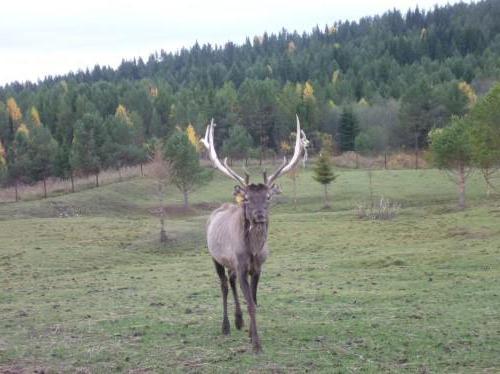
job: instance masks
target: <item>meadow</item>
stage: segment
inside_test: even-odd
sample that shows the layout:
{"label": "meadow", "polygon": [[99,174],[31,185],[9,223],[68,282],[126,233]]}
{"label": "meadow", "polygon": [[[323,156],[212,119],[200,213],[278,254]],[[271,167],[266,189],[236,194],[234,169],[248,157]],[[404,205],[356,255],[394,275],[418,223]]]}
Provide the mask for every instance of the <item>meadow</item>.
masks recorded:
{"label": "meadow", "polygon": [[[280,181],[284,193],[273,202],[269,242],[271,253],[261,278],[257,316],[264,352],[254,356],[246,331],[235,330],[230,297],[231,336],[221,336],[222,308],[218,279],[204,242],[205,222],[210,211],[220,203],[231,200],[233,183],[219,176],[191,196],[192,210],[180,210],[182,196],[172,187],[167,188],[168,217],[166,225],[169,243],[160,246],[155,181],[144,177],[47,199],[0,204],[0,372],[89,373],[128,372],[258,373],[351,372],[472,373],[495,373],[500,371],[500,197],[486,196],[484,184],[477,173],[468,184],[468,209],[457,211],[455,187],[441,172],[431,170],[373,170],[373,194],[401,203],[401,210],[393,220],[358,219],[355,205],[369,199],[368,172],[361,170],[338,170],[339,177],[331,189],[331,210],[322,209],[322,187],[312,180],[310,171],[302,171],[297,183],[297,207],[293,205],[291,179],[283,177]],[[244,307],[245,329],[249,325]]]}

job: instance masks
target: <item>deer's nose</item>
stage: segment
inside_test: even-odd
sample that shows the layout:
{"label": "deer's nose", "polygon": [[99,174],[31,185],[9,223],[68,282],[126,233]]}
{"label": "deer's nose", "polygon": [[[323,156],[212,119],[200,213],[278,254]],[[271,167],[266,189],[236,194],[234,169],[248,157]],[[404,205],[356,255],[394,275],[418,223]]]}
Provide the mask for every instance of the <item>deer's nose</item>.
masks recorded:
{"label": "deer's nose", "polygon": [[255,221],[260,222],[265,222],[267,218],[266,212],[262,210],[257,210],[254,215]]}

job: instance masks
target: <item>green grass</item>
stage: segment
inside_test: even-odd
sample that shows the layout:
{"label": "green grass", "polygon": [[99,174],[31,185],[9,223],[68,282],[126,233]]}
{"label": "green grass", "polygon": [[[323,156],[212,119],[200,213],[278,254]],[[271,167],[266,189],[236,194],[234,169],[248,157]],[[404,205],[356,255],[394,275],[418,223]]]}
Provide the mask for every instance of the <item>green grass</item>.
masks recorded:
{"label": "green grass", "polygon": [[[295,210],[290,197],[291,181],[283,177],[283,193],[273,208],[269,241],[272,253],[265,266],[259,290],[258,322],[265,353],[253,356],[246,332],[233,330],[228,338],[220,334],[222,312],[218,280],[204,244],[204,225],[211,207],[230,198],[233,184],[221,177],[191,196],[195,209],[185,216],[172,209],[166,228],[173,241],[165,248],[158,246],[158,222],[148,211],[157,205],[151,180],[138,179],[50,199],[0,205],[0,371],[43,369],[47,372],[235,372],[451,372],[499,372],[500,363],[500,200],[485,197],[485,187],[478,176],[469,184],[469,208],[462,212],[456,210],[455,186],[437,171],[375,171],[373,180],[375,193],[402,203],[403,209],[393,221],[358,220],[353,211],[356,202],[368,199],[367,172],[339,170],[340,177],[332,189],[332,211],[321,211],[322,188],[311,180],[309,173],[301,174],[298,186],[298,206]],[[167,201],[169,205],[181,204],[181,195],[169,188]],[[69,212],[70,218],[60,218],[61,212]]]}

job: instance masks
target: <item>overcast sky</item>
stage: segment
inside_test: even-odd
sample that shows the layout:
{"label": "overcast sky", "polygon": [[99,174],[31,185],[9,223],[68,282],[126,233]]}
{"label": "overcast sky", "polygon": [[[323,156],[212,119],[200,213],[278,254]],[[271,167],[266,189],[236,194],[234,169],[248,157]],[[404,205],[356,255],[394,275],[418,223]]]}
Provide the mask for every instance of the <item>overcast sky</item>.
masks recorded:
{"label": "overcast sky", "polygon": [[13,81],[37,80],[48,75],[62,74],[80,69],[92,68],[95,64],[117,66],[123,58],[129,59],[139,56],[145,58],[155,51],[165,50],[174,52],[183,46],[189,47],[197,41],[201,44],[208,42],[221,45],[228,41],[240,43],[248,36],[260,35],[264,32],[278,32],[283,26],[289,31],[309,32],[315,25],[330,25],[339,20],[357,20],[363,16],[380,14],[389,9],[397,8],[404,11],[417,5],[422,9],[430,9],[436,4],[457,3],[453,0],[386,0],[368,1],[304,0],[300,1],[270,0],[237,1],[233,0],[194,1],[190,0],[169,1],[137,0],[112,1],[108,0],[11,0],[2,2],[0,9],[0,85]]}

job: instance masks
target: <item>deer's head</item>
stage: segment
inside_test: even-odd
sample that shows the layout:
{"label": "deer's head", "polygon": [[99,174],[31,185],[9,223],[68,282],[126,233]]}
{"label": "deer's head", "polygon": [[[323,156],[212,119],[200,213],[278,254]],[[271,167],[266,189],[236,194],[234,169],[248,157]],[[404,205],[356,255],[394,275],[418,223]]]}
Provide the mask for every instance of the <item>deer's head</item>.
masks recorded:
{"label": "deer's head", "polygon": [[309,143],[304,133],[300,127],[300,122],[297,115],[297,132],[294,153],[289,163],[285,157],[283,163],[269,178],[264,170],[263,175],[263,183],[254,184],[249,182],[250,176],[245,170],[245,178],[242,177],[229,167],[227,163],[227,158],[221,163],[215,150],[214,143],[214,132],[215,124],[213,119],[207,128],[204,139],[201,140],[208,152],[209,157],[214,167],[230,178],[239,183],[235,188],[234,195],[240,196],[243,204],[246,219],[253,224],[258,224],[267,223],[268,219],[268,209],[271,198],[280,191],[275,182],[280,176],[297,167],[301,155],[306,149]]}
{"label": "deer's head", "polygon": [[234,195],[240,196],[241,204],[244,208],[245,216],[246,220],[254,224],[260,224],[267,223],[268,219],[268,211],[270,202],[273,196],[281,192],[276,185],[269,186],[263,183],[256,184],[252,184],[245,186],[236,185],[234,189]]}

